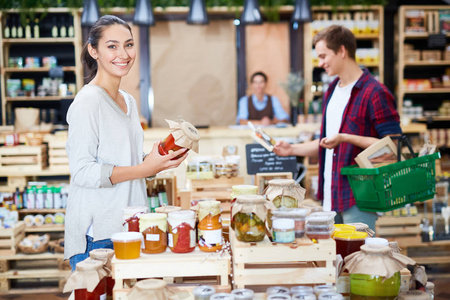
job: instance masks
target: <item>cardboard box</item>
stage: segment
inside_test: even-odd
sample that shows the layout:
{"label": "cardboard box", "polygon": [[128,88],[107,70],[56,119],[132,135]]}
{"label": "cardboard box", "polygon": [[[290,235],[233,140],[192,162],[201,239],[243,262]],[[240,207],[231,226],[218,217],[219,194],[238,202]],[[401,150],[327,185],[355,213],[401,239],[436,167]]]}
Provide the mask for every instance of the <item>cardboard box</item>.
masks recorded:
{"label": "cardboard box", "polygon": [[407,61],[411,61],[409,62],[416,61],[420,61],[421,55],[421,54],[420,50],[408,50],[404,52],[404,60]]}
{"label": "cardboard box", "polygon": [[437,50],[422,50],[422,60],[425,61],[436,61],[441,60],[441,51]]}
{"label": "cardboard box", "polygon": [[[384,166],[390,164],[397,162],[397,147],[389,136],[386,136],[363,151],[354,159],[360,168],[372,168]],[[405,160],[402,156],[400,160]]]}

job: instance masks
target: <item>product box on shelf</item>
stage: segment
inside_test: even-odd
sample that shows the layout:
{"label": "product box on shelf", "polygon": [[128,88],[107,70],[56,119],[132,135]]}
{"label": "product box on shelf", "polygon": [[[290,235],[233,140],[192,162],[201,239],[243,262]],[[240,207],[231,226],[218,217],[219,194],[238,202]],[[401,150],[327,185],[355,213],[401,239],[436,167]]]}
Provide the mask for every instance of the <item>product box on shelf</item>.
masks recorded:
{"label": "product box on shelf", "polygon": [[416,61],[420,61],[421,56],[421,52],[420,50],[406,49],[405,48],[404,57],[405,61],[409,61],[412,62]]}
{"label": "product box on shelf", "polygon": [[423,61],[436,61],[441,60],[441,51],[439,50],[422,50],[421,57]]}

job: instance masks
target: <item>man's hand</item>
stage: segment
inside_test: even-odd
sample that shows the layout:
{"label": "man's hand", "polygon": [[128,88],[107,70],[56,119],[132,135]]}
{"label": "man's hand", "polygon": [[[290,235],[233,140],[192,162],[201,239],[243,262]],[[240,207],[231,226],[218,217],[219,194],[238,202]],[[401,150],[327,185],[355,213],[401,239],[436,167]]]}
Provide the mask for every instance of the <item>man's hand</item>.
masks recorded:
{"label": "man's hand", "polygon": [[326,138],[321,139],[319,146],[328,149],[332,149],[338,146],[343,142],[344,142],[345,136],[345,134],[343,134],[339,133],[329,138],[325,137]]}
{"label": "man's hand", "polygon": [[278,141],[275,145],[273,151],[273,152],[279,156],[291,156],[292,154],[292,145],[289,143],[285,141]]}

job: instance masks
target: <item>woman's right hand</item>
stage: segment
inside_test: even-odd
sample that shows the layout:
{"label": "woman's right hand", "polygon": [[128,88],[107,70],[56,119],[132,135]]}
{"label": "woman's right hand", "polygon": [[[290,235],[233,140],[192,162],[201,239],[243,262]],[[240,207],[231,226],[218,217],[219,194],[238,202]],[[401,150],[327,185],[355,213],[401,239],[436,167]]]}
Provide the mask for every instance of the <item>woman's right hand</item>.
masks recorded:
{"label": "woman's right hand", "polygon": [[[148,177],[153,176],[160,172],[164,170],[175,168],[179,166],[186,158],[188,154],[187,153],[183,154],[186,150],[185,148],[175,151],[171,152],[166,155],[160,155],[158,149],[159,142],[155,142],[153,146],[151,152],[145,157],[143,162],[140,165],[143,173],[143,177]],[[182,155],[179,159],[173,159],[179,155]]]}

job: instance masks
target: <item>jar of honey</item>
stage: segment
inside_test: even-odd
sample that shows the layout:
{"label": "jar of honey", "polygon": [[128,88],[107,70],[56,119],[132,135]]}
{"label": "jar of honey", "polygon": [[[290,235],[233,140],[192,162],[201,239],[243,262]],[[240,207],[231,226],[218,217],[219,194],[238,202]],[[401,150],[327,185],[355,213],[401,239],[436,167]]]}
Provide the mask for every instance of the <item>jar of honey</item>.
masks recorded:
{"label": "jar of honey", "polygon": [[353,231],[343,231],[334,233],[334,239],[336,243],[336,254],[340,254],[344,260],[346,256],[360,250],[360,248],[365,242],[366,237],[367,238],[368,234],[364,232]]}
{"label": "jar of honey", "polygon": [[[237,196],[244,195],[257,195],[258,191],[258,187],[254,185],[236,185],[232,186],[231,198],[230,215],[233,216],[232,212],[233,206],[236,201]],[[233,217],[231,219],[231,226],[233,230],[234,228]]]}
{"label": "jar of honey", "polygon": [[115,254],[117,259],[134,259],[140,257],[140,251],[142,240],[142,234],[138,232],[121,232],[112,235],[111,240],[113,242]]}
{"label": "jar of honey", "polygon": [[123,213],[122,222],[123,220],[123,227],[124,231],[136,232],[140,232],[139,227],[139,215],[144,213],[148,213],[148,207],[144,206],[138,206],[134,207],[128,207],[124,208]]}
{"label": "jar of honey", "polygon": [[178,122],[174,121],[166,120],[169,125],[171,133],[158,145],[158,150],[160,155],[166,155],[173,151],[179,150],[186,147],[186,152],[176,157],[175,159],[179,158],[191,149],[195,152],[198,152],[198,142],[200,138],[199,134],[196,128],[191,124],[185,121]]}
{"label": "jar of honey", "polygon": [[198,229],[198,243],[200,250],[207,252],[214,252],[222,249],[223,242],[222,241],[222,224],[220,206],[220,201],[211,200],[206,201],[202,201],[199,203],[198,220],[199,218]]}
{"label": "jar of honey", "polygon": [[144,242],[145,246],[143,250],[144,253],[151,254],[161,253],[166,251],[167,243],[167,215],[163,213],[148,213],[140,216],[140,228],[144,237]]}
{"label": "jar of honey", "polygon": [[104,269],[106,272],[106,291],[107,297],[113,297],[113,288],[115,284],[115,280],[112,278],[111,269],[112,271],[111,260],[114,255],[114,250],[101,248],[102,249],[95,249],[90,251],[89,254],[91,259],[101,261],[103,264]]}
{"label": "jar of honey", "polygon": [[170,212],[167,219],[169,228],[168,233],[168,245],[171,251],[175,253],[186,253],[194,251],[196,244],[195,219],[195,213],[190,210],[183,210],[179,211]]}
{"label": "jar of honey", "polygon": [[106,299],[106,281],[105,272],[103,269],[103,263],[100,261],[87,259],[76,264],[76,269],[74,273],[72,273],[67,282],[69,286],[65,287],[65,291],[68,288],[74,290],[75,300],[84,300],[88,299],[97,300],[101,300]]}

